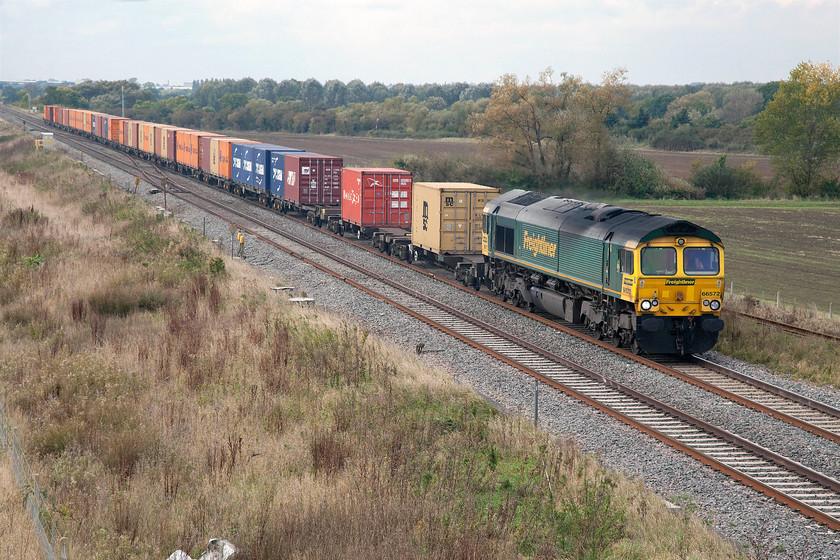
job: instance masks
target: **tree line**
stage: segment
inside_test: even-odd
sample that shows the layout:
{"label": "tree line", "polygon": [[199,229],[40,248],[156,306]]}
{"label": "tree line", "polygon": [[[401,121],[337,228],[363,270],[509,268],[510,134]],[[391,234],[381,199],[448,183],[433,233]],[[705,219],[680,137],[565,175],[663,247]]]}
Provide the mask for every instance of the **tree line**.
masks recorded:
{"label": "tree line", "polygon": [[[669,86],[637,86],[627,84],[623,68],[605,73],[600,84],[588,84],[579,77],[546,69],[535,81],[506,74],[492,84],[393,84],[309,80],[233,79],[196,81],[190,93],[164,91],[136,80],[87,82],[66,86],[46,85],[36,101],[118,114],[124,99],[127,117],[207,130],[272,131],[401,137],[477,137],[499,157],[489,165],[480,161],[446,161],[426,155],[408,154],[398,162],[423,178],[438,180],[470,180],[498,185],[556,191],[567,189],[596,189],[634,197],[663,197],[838,196],[837,167],[840,151],[837,69],[805,61],[792,71],[789,80],[768,83],[700,84]],[[688,182],[672,177],[633,150],[640,145],[680,151],[760,152],[771,154],[778,177],[765,182],[750,168],[731,168],[723,157],[710,166],[696,166]],[[17,91],[7,84],[2,90],[3,100],[33,96],[33,86]]]}

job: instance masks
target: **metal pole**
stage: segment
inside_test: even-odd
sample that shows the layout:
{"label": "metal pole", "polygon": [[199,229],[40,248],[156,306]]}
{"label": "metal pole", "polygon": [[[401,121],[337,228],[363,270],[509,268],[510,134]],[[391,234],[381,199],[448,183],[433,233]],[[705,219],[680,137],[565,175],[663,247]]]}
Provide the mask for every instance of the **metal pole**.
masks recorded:
{"label": "metal pole", "polygon": [[537,426],[538,424],[538,387],[539,381],[535,379],[534,386],[534,402],[533,407],[534,421],[534,425]]}
{"label": "metal pole", "polygon": [[780,306],[780,292],[777,291],[776,294],[776,307],[779,308]]}

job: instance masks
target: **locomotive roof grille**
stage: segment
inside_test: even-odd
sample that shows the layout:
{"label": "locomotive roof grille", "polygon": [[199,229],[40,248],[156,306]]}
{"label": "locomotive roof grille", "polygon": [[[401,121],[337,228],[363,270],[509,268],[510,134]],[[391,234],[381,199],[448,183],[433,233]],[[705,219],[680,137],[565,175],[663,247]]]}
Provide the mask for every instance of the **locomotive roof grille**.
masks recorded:
{"label": "locomotive roof grille", "polygon": [[522,206],[527,206],[545,199],[551,195],[539,192],[527,192],[519,196],[508,201],[508,203],[515,204]]}

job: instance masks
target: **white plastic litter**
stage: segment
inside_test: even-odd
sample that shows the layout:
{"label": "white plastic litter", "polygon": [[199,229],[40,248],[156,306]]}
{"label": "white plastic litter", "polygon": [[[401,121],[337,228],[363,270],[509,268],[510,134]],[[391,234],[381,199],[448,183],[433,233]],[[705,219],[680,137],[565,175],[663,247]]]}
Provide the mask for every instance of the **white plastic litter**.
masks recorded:
{"label": "white plastic litter", "polygon": [[[237,552],[236,547],[227,540],[215,538],[210,540],[208,545],[208,549],[203,553],[196,560],[227,560]],[[167,560],[194,560],[186,553],[180,550],[176,550]]]}

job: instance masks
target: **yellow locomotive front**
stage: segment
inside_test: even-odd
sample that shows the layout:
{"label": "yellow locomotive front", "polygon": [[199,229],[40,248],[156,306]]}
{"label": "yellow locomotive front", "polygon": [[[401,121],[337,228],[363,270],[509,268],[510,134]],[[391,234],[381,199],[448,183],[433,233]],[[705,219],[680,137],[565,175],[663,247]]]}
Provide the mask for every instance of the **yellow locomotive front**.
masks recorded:
{"label": "yellow locomotive front", "polygon": [[641,243],[632,250],[634,259],[640,266],[632,268],[634,274],[625,274],[623,285],[625,298],[629,294],[634,302],[637,320],[636,328],[638,343],[650,353],[694,352],[701,353],[713,347],[724,324],[719,318],[724,292],[724,253],[722,244],[705,238],[687,236],[683,237],[663,237]]}

